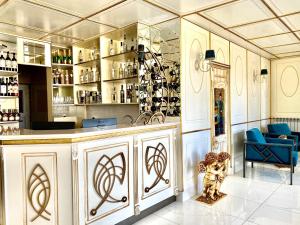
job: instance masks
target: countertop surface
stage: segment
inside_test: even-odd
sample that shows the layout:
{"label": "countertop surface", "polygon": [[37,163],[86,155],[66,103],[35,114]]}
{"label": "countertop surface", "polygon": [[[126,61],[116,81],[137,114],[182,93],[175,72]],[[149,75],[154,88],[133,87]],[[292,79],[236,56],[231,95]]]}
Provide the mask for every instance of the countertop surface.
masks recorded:
{"label": "countertop surface", "polygon": [[175,122],[170,122],[162,124],[146,125],[141,125],[133,126],[126,124],[120,124],[113,126],[109,126],[89,128],[83,128],[60,130],[37,130],[21,129],[18,131],[8,135],[0,135],[0,144],[4,145],[10,143],[8,144],[13,144],[12,141],[33,140],[44,140],[55,139],[58,143],[60,139],[66,142],[79,142],[81,138],[83,142],[89,138],[97,139],[95,138],[108,138],[110,134],[110,136],[122,136],[139,133],[171,129],[174,129],[179,124]]}

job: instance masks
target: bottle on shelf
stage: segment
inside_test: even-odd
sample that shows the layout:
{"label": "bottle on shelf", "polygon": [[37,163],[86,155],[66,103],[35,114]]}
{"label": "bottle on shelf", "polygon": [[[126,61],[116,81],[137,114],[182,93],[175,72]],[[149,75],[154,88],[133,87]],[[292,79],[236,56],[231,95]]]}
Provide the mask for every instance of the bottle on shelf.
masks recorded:
{"label": "bottle on shelf", "polygon": [[1,80],[0,87],[1,85],[0,90],[0,96],[6,96],[7,91],[6,86],[5,80],[3,77]]}
{"label": "bottle on shelf", "polygon": [[3,109],[2,120],[2,121],[7,122],[9,119],[8,114],[7,114],[5,109]]}
{"label": "bottle on shelf", "polygon": [[8,121],[15,121],[15,118],[14,113],[12,109],[8,109]]}
{"label": "bottle on shelf", "polygon": [[18,66],[17,61],[15,55],[15,53],[13,53],[12,63],[12,67],[13,71],[17,71],[18,70]]}
{"label": "bottle on shelf", "polygon": [[111,79],[117,79],[117,74],[115,61],[113,61],[112,64],[112,70],[111,75]]}
{"label": "bottle on shelf", "polygon": [[57,63],[57,52],[55,49],[54,54],[52,53],[53,54],[52,59],[52,63]]}
{"label": "bottle on shelf", "polygon": [[5,70],[5,59],[3,55],[3,52],[1,52],[0,61],[0,70]]}
{"label": "bottle on shelf", "polygon": [[68,75],[68,70],[65,70],[65,77],[64,81],[65,79],[65,84],[70,84],[69,73]]}
{"label": "bottle on shelf", "polygon": [[57,63],[60,64],[62,63],[62,60],[60,59],[62,59],[60,55],[60,50],[57,50],[58,53],[57,58]]}
{"label": "bottle on shelf", "polygon": [[9,52],[7,52],[7,55],[5,60],[5,64],[6,70],[11,71],[12,66],[11,59],[9,55]]}
{"label": "bottle on shelf", "polygon": [[130,84],[128,88],[127,87],[126,102],[128,103],[132,103],[132,87]]}
{"label": "bottle on shelf", "polygon": [[124,78],[128,78],[129,76],[129,72],[128,68],[129,70],[128,61],[125,65],[124,63]]}
{"label": "bottle on shelf", "polygon": [[81,49],[79,52],[78,59],[79,64],[80,63],[83,62],[83,54]]}
{"label": "bottle on shelf", "polygon": [[115,53],[114,48],[113,41],[111,38],[110,42],[110,46],[109,53],[110,55],[114,55]]}
{"label": "bottle on shelf", "polygon": [[8,77],[10,78],[7,78],[7,96],[14,96],[13,90],[13,86],[12,77]]}
{"label": "bottle on shelf", "polygon": [[16,108],[14,111],[14,120],[16,121],[20,121],[20,114],[18,110]]}
{"label": "bottle on shelf", "polygon": [[13,86],[13,90],[14,96],[19,96],[19,86],[18,81],[16,77],[14,77]]}
{"label": "bottle on shelf", "polygon": [[126,33],[124,33],[123,42],[123,52],[127,52],[128,51],[127,46]]}
{"label": "bottle on shelf", "polygon": [[132,77],[133,75],[133,66],[130,60],[128,59],[127,63],[128,77]]}
{"label": "bottle on shelf", "polygon": [[71,85],[72,84],[74,83],[73,74],[71,73],[69,77],[69,81]]}
{"label": "bottle on shelf", "polygon": [[2,121],[3,115],[1,108],[1,104],[0,106],[0,121]]}
{"label": "bottle on shelf", "polygon": [[60,70],[60,84],[65,84],[65,76],[63,70]]}
{"label": "bottle on shelf", "polygon": [[112,94],[111,98],[111,102],[114,103],[118,102],[117,101],[117,95],[116,88],[113,86]]}
{"label": "bottle on shelf", "polygon": [[120,54],[123,53],[124,49],[123,48],[123,42],[121,40],[120,44],[120,48],[119,52]]}
{"label": "bottle on shelf", "polygon": [[123,87],[123,85],[121,85],[120,96],[120,103],[125,103],[125,95]]}
{"label": "bottle on shelf", "polygon": [[137,76],[138,67],[136,61],[134,57],[134,59],[132,69],[132,74],[133,76]]}
{"label": "bottle on shelf", "polygon": [[63,62],[62,60],[63,64],[67,64],[68,62],[67,50],[65,48],[63,51]]}
{"label": "bottle on shelf", "polygon": [[79,82],[80,84],[84,83],[84,73],[83,68],[80,73],[80,78]]}
{"label": "bottle on shelf", "polygon": [[124,78],[124,70],[123,65],[124,64],[120,63],[119,70],[119,78],[122,79]]}
{"label": "bottle on shelf", "polygon": [[70,64],[74,63],[73,62],[72,57],[72,53],[70,48],[68,51],[67,63]]}
{"label": "bottle on shelf", "polygon": [[84,83],[88,83],[89,81],[89,71],[87,67],[85,74],[84,75]]}

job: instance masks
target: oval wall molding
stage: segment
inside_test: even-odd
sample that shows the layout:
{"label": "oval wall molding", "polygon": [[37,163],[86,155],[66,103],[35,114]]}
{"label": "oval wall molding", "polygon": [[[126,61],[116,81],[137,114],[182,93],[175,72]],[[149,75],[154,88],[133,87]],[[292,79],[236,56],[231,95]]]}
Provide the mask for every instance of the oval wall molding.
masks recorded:
{"label": "oval wall molding", "polygon": [[226,64],[225,63],[225,55],[222,49],[220,47],[217,51],[216,57],[216,61],[222,63]]}
{"label": "oval wall molding", "polygon": [[295,67],[290,65],[287,65],[283,70],[281,74],[280,81],[280,87],[283,94],[285,96],[289,98],[294,96],[297,92],[299,87],[299,75]]}
{"label": "oval wall molding", "polygon": [[[235,60],[235,69],[234,74],[235,72],[235,87],[237,95],[240,96],[242,95],[244,87],[244,81],[243,83],[244,77],[243,64],[242,60],[240,56],[237,56]],[[241,82],[238,82],[237,74],[240,78],[241,76]]]}
{"label": "oval wall molding", "polygon": [[189,73],[191,85],[195,93],[199,93],[201,90],[203,85],[204,75],[204,71],[203,73],[200,69],[201,65],[201,60],[200,62],[201,57],[202,49],[200,42],[198,39],[194,39],[191,44],[190,48],[189,63]]}

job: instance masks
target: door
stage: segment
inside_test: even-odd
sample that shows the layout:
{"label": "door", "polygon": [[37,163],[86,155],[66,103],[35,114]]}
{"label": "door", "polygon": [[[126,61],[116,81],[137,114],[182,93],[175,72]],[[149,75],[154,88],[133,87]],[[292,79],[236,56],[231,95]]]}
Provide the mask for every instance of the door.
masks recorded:
{"label": "door", "polygon": [[20,122],[19,124],[20,128],[30,129],[30,100],[29,102],[30,95],[30,91],[29,85],[19,85],[19,104],[20,118]]}

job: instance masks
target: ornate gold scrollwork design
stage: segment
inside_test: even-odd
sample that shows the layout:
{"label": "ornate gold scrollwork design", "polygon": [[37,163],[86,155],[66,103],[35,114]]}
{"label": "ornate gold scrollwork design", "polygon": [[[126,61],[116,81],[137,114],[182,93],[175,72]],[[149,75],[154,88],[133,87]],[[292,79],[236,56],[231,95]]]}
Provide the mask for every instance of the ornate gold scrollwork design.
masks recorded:
{"label": "ornate gold scrollwork design", "polygon": [[162,180],[167,184],[169,184],[169,179],[166,179],[163,177],[166,170],[168,161],[167,156],[167,151],[165,147],[162,143],[159,143],[156,147],[148,146],[146,150],[145,161],[146,169],[148,174],[150,174],[151,170],[153,169],[157,175],[151,186],[145,188],[145,192],[147,193],[152,189]]}
{"label": "ornate gold scrollwork design", "polygon": [[29,177],[27,187],[27,192],[30,204],[32,208],[36,213],[36,217],[35,215],[31,220],[31,222],[33,222],[38,218],[40,217],[48,221],[50,221],[49,215],[51,217],[51,213],[46,209],[50,199],[51,193],[51,189],[49,177],[43,167],[39,164],[37,164],[33,169]]}
{"label": "ornate gold scrollwork design", "polygon": [[[101,200],[95,208],[90,211],[90,215],[95,216],[99,208],[106,202],[114,203],[125,202],[129,199],[124,195],[120,200],[112,196],[111,193],[114,188],[115,182],[117,178],[122,186],[123,182],[124,182],[126,170],[126,162],[124,154],[121,152],[110,158],[106,155],[103,155],[98,161],[94,169],[93,176],[93,185],[95,190],[97,194]],[[118,161],[121,160],[121,165],[116,165],[116,162],[120,162]]]}

